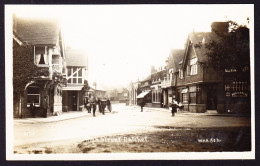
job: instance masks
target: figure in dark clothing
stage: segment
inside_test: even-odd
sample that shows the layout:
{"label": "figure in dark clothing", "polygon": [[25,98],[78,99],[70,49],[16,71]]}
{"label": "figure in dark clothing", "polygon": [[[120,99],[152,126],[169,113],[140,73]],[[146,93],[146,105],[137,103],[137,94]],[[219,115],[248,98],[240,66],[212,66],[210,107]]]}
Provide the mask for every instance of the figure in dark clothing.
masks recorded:
{"label": "figure in dark clothing", "polygon": [[86,97],[84,102],[85,106],[86,110],[87,108],[88,113],[91,113],[91,104],[88,97]]}
{"label": "figure in dark clothing", "polygon": [[107,101],[107,106],[109,111],[111,112],[112,109],[110,100],[108,98]]}
{"label": "figure in dark clothing", "polygon": [[178,101],[173,100],[171,104],[170,104],[172,116],[173,118],[174,116],[177,111],[177,105],[178,107],[177,102]]}
{"label": "figure in dark clothing", "polygon": [[140,103],[141,111],[142,112],[143,112],[143,108],[145,105],[145,103],[143,99],[142,99]]}
{"label": "figure in dark clothing", "polygon": [[30,104],[30,109],[32,117],[35,117],[35,112],[36,114],[35,109],[36,109],[35,104],[33,99],[32,102]]}
{"label": "figure in dark clothing", "polygon": [[101,101],[99,97],[97,102],[98,104],[99,112],[102,113],[101,102]]}
{"label": "figure in dark clothing", "polygon": [[47,113],[48,105],[47,98],[45,95],[42,103],[43,115],[44,118],[47,118]]}
{"label": "figure in dark clothing", "polygon": [[94,99],[92,102],[93,114],[94,118],[95,116],[96,106],[97,102],[95,98]]}

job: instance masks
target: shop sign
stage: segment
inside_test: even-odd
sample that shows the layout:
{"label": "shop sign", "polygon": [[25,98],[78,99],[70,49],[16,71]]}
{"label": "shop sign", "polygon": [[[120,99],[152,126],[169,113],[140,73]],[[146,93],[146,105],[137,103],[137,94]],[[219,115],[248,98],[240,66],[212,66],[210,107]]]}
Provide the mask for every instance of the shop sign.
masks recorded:
{"label": "shop sign", "polygon": [[232,97],[247,97],[249,95],[247,93],[243,92],[234,92],[233,94],[232,92]]}

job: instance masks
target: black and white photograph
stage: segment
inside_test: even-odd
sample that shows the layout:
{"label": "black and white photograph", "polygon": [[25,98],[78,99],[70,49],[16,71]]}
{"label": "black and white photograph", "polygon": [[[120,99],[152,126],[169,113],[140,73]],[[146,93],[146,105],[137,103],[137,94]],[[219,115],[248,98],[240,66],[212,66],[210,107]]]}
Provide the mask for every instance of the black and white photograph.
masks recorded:
{"label": "black and white photograph", "polygon": [[6,160],[127,160],[143,159],[154,160],[225,159],[255,159],[255,135],[254,70],[254,4],[164,4],[144,5],[136,4],[134,5],[5,5],[5,60],[6,104]]}

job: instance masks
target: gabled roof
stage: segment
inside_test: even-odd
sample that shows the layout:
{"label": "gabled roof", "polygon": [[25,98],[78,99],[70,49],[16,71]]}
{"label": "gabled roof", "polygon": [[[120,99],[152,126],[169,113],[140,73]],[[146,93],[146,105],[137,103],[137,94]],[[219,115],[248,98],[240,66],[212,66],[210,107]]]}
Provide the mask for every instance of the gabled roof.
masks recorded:
{"label": "gabled roof", "polygon": [[184,56],[185,50],[183,49],[173,49],[173,51],[172,49],[168,59],[168,68],[175,68],[175,69],[177,72],[180,67],[179,62],[180,64],[180,60],[181,62]]}
{"label": "gabled roof", "polygon": [[[192,44],[192,47],[190,51],[194,51],[195,49],[195,55],[196,53],[199,62],[203,62],[207,61],[207,55],[206,57],[207,49],[203,43],[206,43],[213,40],[217,41],[218,39],[216,33],[212,32],[193,32],[189,34],[189,39]],[[200,44],[198,43],[202,43],[202,47],[201,48],[197,47],[195,47],[196,44]]]}
{"label": "gabled roof", "polygon": [[58,21],[53,19],[46,19],[26,18],[21,18],[15,17],[14,22],[14,35],[22,42],[26,44],[37,45],[55,45],[58,43],[60,31],[60,26]]}
{"label": "gabled roof", "polygon": [[86,52],[82,50],[65,50],[66,60],[67,66],[76,66],[87,67],[88,63],[88,57]]}

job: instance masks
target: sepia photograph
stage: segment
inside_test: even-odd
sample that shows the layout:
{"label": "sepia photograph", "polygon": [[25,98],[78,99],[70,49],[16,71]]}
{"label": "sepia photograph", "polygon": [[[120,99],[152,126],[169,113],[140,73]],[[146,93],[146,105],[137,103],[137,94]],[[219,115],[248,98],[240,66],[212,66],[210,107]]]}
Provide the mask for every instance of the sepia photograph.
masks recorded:
{"label": "sepia photograph", "polygon": [[6,129],[6,160],[103,160],[142,159],[161,160],[234,159],[255,159],[255,140],[254,65],[254,4],[170,4],[160,5],[5,5],[5,35]]}

